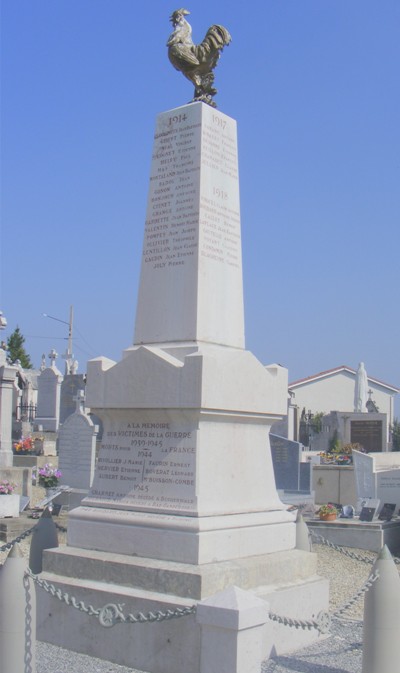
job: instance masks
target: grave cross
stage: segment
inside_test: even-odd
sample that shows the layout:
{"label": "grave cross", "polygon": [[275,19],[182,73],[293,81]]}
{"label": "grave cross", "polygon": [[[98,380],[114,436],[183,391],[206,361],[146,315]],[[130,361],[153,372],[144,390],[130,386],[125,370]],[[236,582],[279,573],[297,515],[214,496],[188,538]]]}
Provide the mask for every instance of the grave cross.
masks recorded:
{"label": "grave cross", "polygon": [[50,358],[51,364],[50,366],[53,367],[55,366],[55,361],[58,356],[58,353],[54,350],[56,349],[52,349],[49,354],[48,357]]}
{"label": "grave cross", "polygon": [[85,394],[84,390],[78,390],[76,395],[73,397],[73,401],[77,402],[76,403],[76,412],[80,413],[84,413]]}

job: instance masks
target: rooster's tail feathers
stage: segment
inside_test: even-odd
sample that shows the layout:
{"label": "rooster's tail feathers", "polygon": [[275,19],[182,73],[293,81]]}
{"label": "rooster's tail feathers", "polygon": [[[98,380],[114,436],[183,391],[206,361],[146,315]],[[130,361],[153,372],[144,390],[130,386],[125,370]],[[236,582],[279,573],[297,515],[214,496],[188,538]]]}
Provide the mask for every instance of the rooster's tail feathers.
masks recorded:
{"label": "rooster's tail feathers", "polygon": [[208,30],[204,40],[196,47],[202,55],[208,54],[213,51],[220,51],[231,42],[231,36],[227,29],[220,25],[215,25],[211,26]]}

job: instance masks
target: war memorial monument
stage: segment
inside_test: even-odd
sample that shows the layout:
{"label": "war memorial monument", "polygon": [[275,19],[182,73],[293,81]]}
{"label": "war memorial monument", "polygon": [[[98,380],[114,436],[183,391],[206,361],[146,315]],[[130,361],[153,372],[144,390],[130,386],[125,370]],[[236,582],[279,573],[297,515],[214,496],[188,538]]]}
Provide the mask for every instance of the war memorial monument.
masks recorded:
{"label": "war memorial monument", "polygon": [[[118,603],[125,614],[163,610],[187,609],[190,614],[178,619],[103,628],[97,619],[58,602],[44,592],[39,593],[39,638],[68,648],[153,673],[200,673],[202,627],[194,607],[233,586],[268,603],[272,611],[295,618],[310,619],[328,608],[328,585],[316,573],[316,554],[295,549],[295,515],[278,499],[269,444],[269,426],[286,413],[287,371],[278,365],[264,366],[245,347],[236,120],[215,109],[213,72],[223,47],[231,41],[227,29],[212,25],[201,45],[193,45],[184,9],[172,13],[173,31],[168,43],[170,61],[196,86],[192,103],[158,114],[155,130],[134,340],[117,363],[103,356],[88,362],[86,403],[103,422],[104,431],[91,490],[80,506],[69,513],[67,546],[45,552],[43,577],[95,608]],[[268,621],[263,629],[262,656],[288,651],[318,638],[318,631],[294,630]]]}

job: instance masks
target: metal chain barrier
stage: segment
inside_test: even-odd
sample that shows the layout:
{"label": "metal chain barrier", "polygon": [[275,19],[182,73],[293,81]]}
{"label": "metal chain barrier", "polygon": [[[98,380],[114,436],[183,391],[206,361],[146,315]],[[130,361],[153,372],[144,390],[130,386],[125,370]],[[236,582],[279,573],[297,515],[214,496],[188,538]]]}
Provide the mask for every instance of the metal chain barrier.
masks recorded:
{"label": "metal chain barrier", "polygon": [[[37,522],[34,526],[22,533],[17,537],[13,540],[7,543],[0,547],[0,552],[11,550],[11,549],[15,544],[20,542],[26,538],[33,533],[38,524]],[[67,528],[62,526],[56,522],[54,522],[55,526],[60,532],[65,533],[67,532]]]}
{"label": "metal chain barrier", "polygon": [[283,625],[296,628],[308,629],[308,630],[315,629],[324,634],[329,632],[331,621],[329,613],[325,612],[320,612],[315,620],[307,621],[299,620],[291,618],[283,617],[273,613],[269,613],[269,619]]}
{"label": "metal chain barrier", "polygon": [[[331,624],[331,618],[342,619],[342,614],[354,605],[371,587],[379,577],[379,572],[376,571],[370,575],[364,584],[353,597],[348,600],[345,604],[330,615],[328,612],[320,612],[315,620],[307,621],[298,620],[284,617],[272,613],[268,616],[271,620],[290,627],[306,629],[317,629],[320,633],[324,634],[329,632]],[[355,621],[362,621],[360,620],[352,620]]]}
{"label": "metal chain barrier", "polygon": [[[86,606],[84,601],[77,601],[75,597],[68,594],[45,580],[41,579],[35,575],[28,569],[27,574],[38,586],[59,600],[90,616],[96,616],[99,620],[101,626],[108,628],[113,626],[118,623],[146,623],[159,622],[175,618],[187,616],[196,612],[198,606],[194,605],[182,608],[169,609],[165,612],[159,610],[145,614],[140,612],[135,615],[130,612],[126,617],[123,613],[123,605],[119,604],[110,603],[104,606],[100,609],[96,609],[92,605]],[[316,629],[322,633],[328,633],[330,624],[330,618],[329,614],[325,612],[320,612],[315,620],[306,621],[283,617],[270,612],[269,619],[290,627],[306,629]]]}
{"label": "metal chain barrier", "polygon": [[37,524],[36,525],[26,531],[13,540],[0,547],[0,552],[9,550],[17,543],[18,543],[33,533],[34,529],[35,529]]}
{"label": "metal chain barrier", "polygon": [[368,557],[362,556],[354,552],[351,552],[347,549],[328,540],[322,536],[309,529],[312,538],[318,542],[335,550],[343,554],[348,557],[361,562],[366,563],[371,565],[374,561]]}
{"label": "metal chain barrier", "polygon": [[176,608],[173,610],[169,609],[165,612],[159,611],[146,613],[148,614],[146,615],[140,611],[136,616],[131,613],[125,616],[122,611],[123,605],[119,604],[107,604],[100,610],[99,619],[100,624],[105,627],[111,627],[118,623],[144,623],[159,622],[174,618],[178,618],[192,614],[195,614],[197,608],[195,605],[183,608]]}
{"label": "metal chain barrier", "polygon": [[34,583],[59,600],[90,616],[97,616],[102,627],[111,627],[118,623],[144,623],[159,622],[170,619],[183,617],[195,613],[197,608],[196,605],[183,608],[176,608],[173,610],[150,612],[146,615],[140,612],[137,615],[129,614],[125,616],[122,611],[124,605],[111,603],[104,606],[100,609],[96,609],[91,605],[86,606],[84,601],[77,601],[75,597],[68,594],[45,580],[41,579],[35,575],[28,569],[26,574],[34,581]]}
{"label": "metal chain barrier", "polygon": [[[355,560],[365,563],[372,565],[376,560],[368,557],[362,556],[330,541],[325,538],[311,529],[309,529],[309,533],[317,542],[329,547]],[[392,555],[393,561],[398,565],[400,565],[400,558],[396,556]]]}
{"label": "metal chain barrier", "polygon": [[25,574],[23,581],[26,596],[25,619],[25,642],[24,665],[24,673],[33,673],[33,666],[32,664],[33,660],[32,651],[33,647],[32,638],[32,617],[33,609],[32,604],[29,578]]}
{"label": "metal chain barrier", "polygon": [[[333,613],[333,618],[340,618],[343,613],[350,608],[371,588],[374,583],[379,577],[379,573],[380,572],[376,571],[370,575],[364,584],[359,590],[351,599],[340,608]],[[356,621],[361,621],[360,619]]]}
{"label": "metal chain barrier", "polygon": [[[159,622],[175,618],[183,617],[191,614],[195,614],[197,607],[194,605],[182,608],[169,609],[165,612],[160,610],[145,614],[140,612],[135,615],[130,612],[126,617],[123,613],[123,604],[110,603],[97,610],[91,605],[86,606],[84,601],[79,601],[54,585],[40,578],[27,569],[26,576],[31,578],[35,584],[62,602],[90,616],[96,616],[103,627],[108,628],[118,623],[146,623]],[[315,629],[324,634],[329,632],[331,624],[331,618],[346,619],[341,616],[356,603],[371,587],[379,577],[378,571],[372,574],[353,597],[331,615],[327,612],[321,611],[314,620],[303,620],[280,616],[274,613],[269,613],[269,619],[282,625],[298,629],[308,630]],[[361,562],[370,564],[374,562],[371,558],[362,556],[339,545],[335,544],[310,529],[310,535],[320,543],[325,545],[348,557]],[[38,524],[30,528],[12,541],[0,547],[0,551],[6,551],[10,549],[16,544],[32,534]],[[55,522],[57,529],[64,533],[68,530]],[[394,557],[395,562],[400,563],[400,559]]]}

